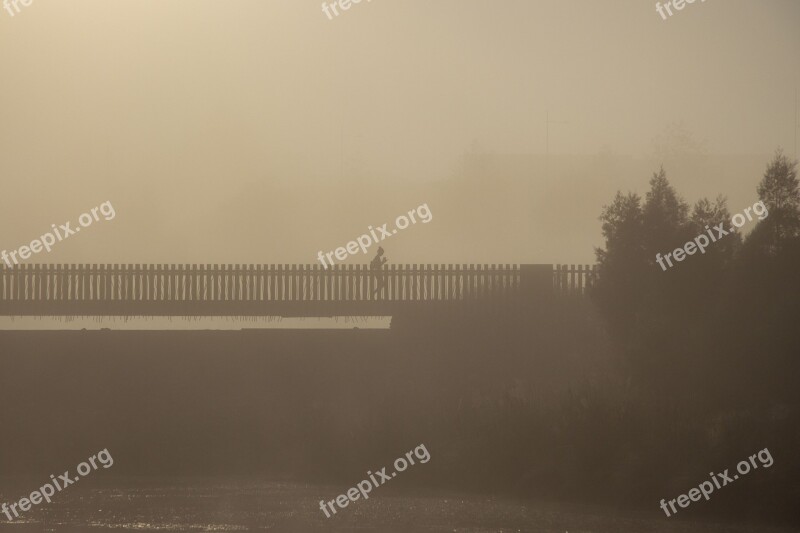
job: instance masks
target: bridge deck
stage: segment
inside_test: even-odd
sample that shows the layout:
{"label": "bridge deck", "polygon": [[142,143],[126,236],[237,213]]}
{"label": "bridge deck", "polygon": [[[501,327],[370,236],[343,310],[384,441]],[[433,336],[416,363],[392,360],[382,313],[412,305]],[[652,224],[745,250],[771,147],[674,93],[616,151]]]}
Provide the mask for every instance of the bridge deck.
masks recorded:
{"label": "bridge deck", "polygon": [[369,270],[367,265],[344,265],[326,269],[319,265],[60,265],[29,264],[12,269],[0,267],[0,315],[85,315],[156,316],[271,315],[292,316],[387,315],[418,305],[445,307],[473,302],[513,303],[553,293],[582,294],[596,279],[595,267],[539,265],[392,265],[378,272]]}

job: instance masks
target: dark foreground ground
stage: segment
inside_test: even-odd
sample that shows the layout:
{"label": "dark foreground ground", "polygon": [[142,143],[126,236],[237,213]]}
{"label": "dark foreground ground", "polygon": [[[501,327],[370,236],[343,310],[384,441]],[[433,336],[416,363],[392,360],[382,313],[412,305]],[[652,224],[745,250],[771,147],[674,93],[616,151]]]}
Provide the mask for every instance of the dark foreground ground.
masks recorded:
{"label": "dark foreground ground", "polygon": [[[0,514],[0,531],[227,531],[268,529],[278,531],[342,531],[741,532],[800,531],[768,526],[793,523],[784,501],[796,501],[792,451],[781,435],[769,429],[751,434],[752,442],[731,440],[731,457],[715,457],[715,448],[701,449],[693,443],[706,441],[684,432],[659,433],[665,424],[652,415],[637,427],[603,406],[612,400],[576,392],[577,375],[592,380],[590,355],[603,351],[590,335],[593,325],[571,326],[574,334],[553,333],[547,326],[517,340],[502,332],[481,332],[482,345],[471,338],[390,331],[62,332],[0,332],[0,502],[12,503],[105,448],[115,461],[26,514],[21,523],[9,524]],[[674,498],[706,479],[708,470],[724,468],[767,445],[776,459],[773,468],[760,470],[667,519],[657,505],[661,498]],[[334,499],[366,476],[422,443],[429,449],[431,461],[408,469],[366,501],[357,501],[328,520],[319,509],[319,499]]]}

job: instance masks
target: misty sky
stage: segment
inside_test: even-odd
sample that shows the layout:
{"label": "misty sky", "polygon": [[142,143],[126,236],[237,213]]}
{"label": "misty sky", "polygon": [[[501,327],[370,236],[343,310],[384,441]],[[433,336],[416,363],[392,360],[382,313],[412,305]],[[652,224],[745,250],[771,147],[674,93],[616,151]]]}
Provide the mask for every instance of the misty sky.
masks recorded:
{"label": "misty sky", "polygon": [[[535,158],[545,152],[545,115],[551,113],[550,153],[558,156],[651,157],[654,138],[671,123],[682,122],[709,154],[753,158],[746,174],[719,174],[705,190],[702,175],[673,175],[690,202],[699,194],[730,194],[732,213],[755,200],[755,184],[776,147],[795,153],[795,89],[800,86],[800,3],[795,0],[698,0],[664,22],[651,1],[427,0],[366,0],[331,21],[322,13],[320,1],[294,0],[36,0],[13,17],[0,10],[0,73],[4,85],[0,102],[0,248],[13,249],[108,199],[118,216],[31,260],[38,262],[239,262],[314,263],[317,250],[330,250],[427,201],[435,217],[430,224],[411,228],[386,251],[394,262],[592,262],[592,245],[600,244],[598,214],[617,188],[630,188],[632,177],[609,172],[599,187],[590,172],[578,172],[560,189],[546,180],[561,176],[558,161],[552,161],[553,176],[544,176]],[[533,162],[521,164],[527,195],[550,192],[525,204],[514,187],[490,169],[475,194],[453,193],[464,174],[464,154],[477,148],[483,153],[530,155]],[[644,164],[635,186],[642,193],[651,168]],[[493,198],[482,209],[479,198]]]}

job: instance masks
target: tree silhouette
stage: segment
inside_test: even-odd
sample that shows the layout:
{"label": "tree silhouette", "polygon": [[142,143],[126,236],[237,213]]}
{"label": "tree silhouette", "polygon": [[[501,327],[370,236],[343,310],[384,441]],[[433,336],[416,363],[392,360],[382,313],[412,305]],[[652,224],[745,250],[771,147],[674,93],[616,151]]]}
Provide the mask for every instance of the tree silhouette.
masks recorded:
{"label": "tree silhouette", "polygon": [[643,228],[646,232],[647,254],[654,257],[656,253],[671,250],[685,242],[687,237],[689,207],[668,182],[663,166],[658,172],[654,173],[650,181],[650,189],[646,196],[646,201],[643,208]]}
{"label": "tree silhouette", "polygon": [[[706,198],[699,199],[693,207],[689,222],[693,236],[704,234],[721,223],[728,227],[731,216],[727,206],[727,202],[724,196],[719,195],[713,203]],[[713,262],[717,268],[730,268],[735,255],[741,246],[742,239],[739,231],[735,230],[731,234],[707,247],[704,254],[706,258],[699,262]]]}
{"label": "tree silhouette", "polygon": [[765,231],[763,235],[770,235],[770,242],[765,243],[770,251],[774,252],[783,247],[786,241],[800,235],[800,187],[797,176],[797,161],[790,161],[785,155],[782,150],[778,149],[773,159],[768,165],[766,172],[757,189],[758,196],[768,209],[769,215],[763,224],[771,231]]}
{"label": "tree silhouette", "polygon": [[643,217],[640,197],[634,193],[623,194],[618,191],[612,203],[604,207],[600,217],[605,244],[605,249],[597,248],[595,251],[598,263],[599,279],[594,291],[594,297],[605,312],[611,328],[623,343],[633,329],[636,321],[637,311],[643,303],[643,284],[649,267],[644,244]]}
{"label": "tree silhouette", "polygon": [[[726,229],[730,227],[731,216],[724,197],[698,199],[691,209],[670,184],[663,168],[652,175],[644,203],[638,195],[617,193],[612,203],[603,208],[601,219],[605,247],[596,250],[600,276],[592,295],[605,319],[610,334],[631,378],[654,394],[666,394],[679,384],[706,398],[709,406],[730,401],[730,395],[737,391],[741,402],[765,403],[777,395],[800,404],[800,394],[785,369],[800,369],[797,335],[792,335],[800,312],[800,275],[800,194],[795,163],[791,161],[779,150],[769,164],[757,191],[768,212],[744,241],[737,231],[711,241],[705,249],[664,270],[655,263],[655,255],[669,253],[722,223]],[[717,386],[704,388],[703,383],[719,378]],[[740,392],[747,383],[747,393]]]}
{"label": "tree silhouette", "polygon": [[638,195],[617,193],[613,202],[604,208],[601,217],[605,248],[596,250],[600,276],[593,295],[606,319],[611,334],[634,375],[656,388],[669,387],[682,377],[678,373],[667,377],[664,372],[665,366],[692,368],[701,363],[697,356],[704,343],[688,346],[674,333],[681,330],[685,335],[702,336],[700,324],[713,307],[724,286],[724,277],[720,275],[730,263],[739,238],[728,236],[729,243],[713,243],[715,248],[707,254],[697,253],[681,262],[673,261],[673,267],[664,270],[656,262],[656,254],[666,255],[707,231],[705,226],[711,223],[727,222],[730,218],[724,198],[720,197],[713,203],[704,198],[695,205],[690,218],[688,205],[669,183],[662,167],[652,175],[643,206]]}

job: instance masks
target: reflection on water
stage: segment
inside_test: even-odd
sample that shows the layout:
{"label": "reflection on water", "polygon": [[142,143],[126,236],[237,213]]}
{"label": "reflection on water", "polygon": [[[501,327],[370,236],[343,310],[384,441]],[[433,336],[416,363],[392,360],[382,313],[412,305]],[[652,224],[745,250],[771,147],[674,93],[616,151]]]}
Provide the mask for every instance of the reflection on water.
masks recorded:
{"label": "reflection on water", "polygon": [[0,320],[0,330],[99,330],[103,329],[118,330],[230,330],[255,329],[388,329],[392,317],[296,317],[262,316],[209,316],[187,317],[165,316],[140,316],[136,317],[122,316],[18,316],[14,317],[2,316]]}
{"label": "reflection on water", "polygon": [[[329,519],[319,510],[319,500],[334,498],[348,487],[256,482],[224,482],[194,479],[166,482],[117,481],[114,488],[72,487],[57,496],[51,504],[43,504],[25,514],[24,520],[9,524],[0,514],[0,530],[12,532],[43,531],[85,532],[94,531],[240,531],[260,529],[280,531],[402,531],[513,532],[527,531],[547,533],[581,532],[652,533],[746,532],[783,533],[790,530],[765,527],[719,525],[668,520],[660,515],[657,505],[651,513],[624,512],[611,508],[556,504],[461,495],[424,494],[407,489],[401,492],[389,487],[382,487],[368,499],[352,502]],[[0,501],[16,501],[33,485],[16,483],[20,489],[5,489],[0,492]]]}

